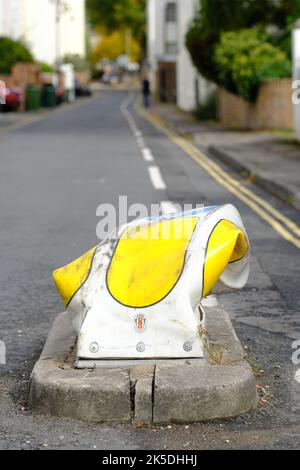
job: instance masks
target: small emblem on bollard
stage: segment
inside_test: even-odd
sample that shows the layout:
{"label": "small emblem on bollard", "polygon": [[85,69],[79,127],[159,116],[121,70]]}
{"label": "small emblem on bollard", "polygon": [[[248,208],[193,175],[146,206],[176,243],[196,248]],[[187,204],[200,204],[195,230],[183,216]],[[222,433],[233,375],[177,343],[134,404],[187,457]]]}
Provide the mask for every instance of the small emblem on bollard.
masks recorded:
{"label": "small emblem on bollard", "polygon": [[140,314],[136,316],[134,320],[135,328],[138,332],[141,332],[145,331],[146,327],[146,319],[144,315]]}

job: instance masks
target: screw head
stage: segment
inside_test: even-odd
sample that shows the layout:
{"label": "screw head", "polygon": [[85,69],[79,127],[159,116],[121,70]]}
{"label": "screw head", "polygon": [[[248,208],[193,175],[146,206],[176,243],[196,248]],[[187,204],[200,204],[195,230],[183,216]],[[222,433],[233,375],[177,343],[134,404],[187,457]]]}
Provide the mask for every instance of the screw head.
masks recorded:
{"label": "screw head", "polygon": [[138,352],[144,352],[145,350],[145,344],[143,342],[139,342],[138,344],[137,342],[136,348]]}
{"label": "screw head", "polygon": [[188,341],[184,343],[183,347],[184,351],[189,352],[192,350],[192,344]]}
{"label": "screw head", "polygon": [[90,351],[93,353],[97,353],[99,349],[99,346],[97,342],[94,342],[90,344]]}

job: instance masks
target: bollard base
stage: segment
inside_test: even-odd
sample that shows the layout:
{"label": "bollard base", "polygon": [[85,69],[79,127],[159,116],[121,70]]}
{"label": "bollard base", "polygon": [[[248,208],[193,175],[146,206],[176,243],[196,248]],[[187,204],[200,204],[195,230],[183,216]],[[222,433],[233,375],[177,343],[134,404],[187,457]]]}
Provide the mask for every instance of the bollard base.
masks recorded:
{"label": "bollard base", "polygon": [[119,368],[130,367],[138,365],[155,365],[167,363],[171,363],[178,366],[183,365],[188,362],[190,363],[207,364],[208,362],[206,358],[169,358],[163,359],[159,358],[147,359],[135,359],[129,360],[125,359],[113,360],[114,359],[106,360],[95,360],[77,359],[75,362],[75,369],[89,369],[108,368],[112,369]]}
{"label": "bollard base", "polygon": [[225,310],[219,306],[205,307],[207,332],[203,333],[206,347],[206,359],[160,359],[124,361],[93,361],[89,364],[84,361],[84,369],[78,369],[82,361],[76,361],[76,335],[73,330],[69,315],[65,312],[56,317],[42,353],[34,368],[31,376],[29,394],[29,406],[42,413],[97,422],[132,422],[141,424],[186,423],[232,417],[245,413],[254,408],[257,402],[256,382],[250,366],[244,359],[244,352]]}

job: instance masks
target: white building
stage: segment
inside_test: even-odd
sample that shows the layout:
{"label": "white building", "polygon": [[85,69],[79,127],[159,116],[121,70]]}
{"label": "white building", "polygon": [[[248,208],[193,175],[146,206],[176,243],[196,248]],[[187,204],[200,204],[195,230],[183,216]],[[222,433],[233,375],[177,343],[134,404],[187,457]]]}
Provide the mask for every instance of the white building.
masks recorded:
{"label": "white building", "polygon": [[149,70],[152,88],[158,98],[162,101],[171,101],[176,102],[179,107],[184,110],[189,111],[196,108],[199,104],[205,101],[213,86],[200,76],[196,69],[193,65],[188,51],[185,45],[185,35],[193,19],[197,13],[199,5],[199,0],[148,0],[147,9],[148,53]]}
{"label": "white building", "polygon": [[78,54],[83,57],[86,53],[85,28],[85,0],[61,0],[61,19],[57,28],[56,13],[57,0],[0,0],[0,36],[6,36],[16,39],[22,39],[30,48],[36,60],[52,64],[56,62],[58,52],[62,58],[65,54]]}

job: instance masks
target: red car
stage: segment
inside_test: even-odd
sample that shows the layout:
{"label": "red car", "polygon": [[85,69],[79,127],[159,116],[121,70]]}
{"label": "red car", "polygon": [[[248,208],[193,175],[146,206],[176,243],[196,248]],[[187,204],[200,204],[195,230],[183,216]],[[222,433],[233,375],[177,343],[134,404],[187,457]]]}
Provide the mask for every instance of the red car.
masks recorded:
{"label": "red car", "polygon": [[12,111],[16,111],[19,109],[21,102],[21,93],[19,88],[6,88],[5,91],[5,99],[6,103],[4,104],[0,104],[0,111],[5,112]]}
{"label": "red car", "polygon": [[56,87],[55,90],[56,99],[56,103],[57,105],[61,105],[63,103],[64,99],[64,90],[62,88],[58,87]]}

